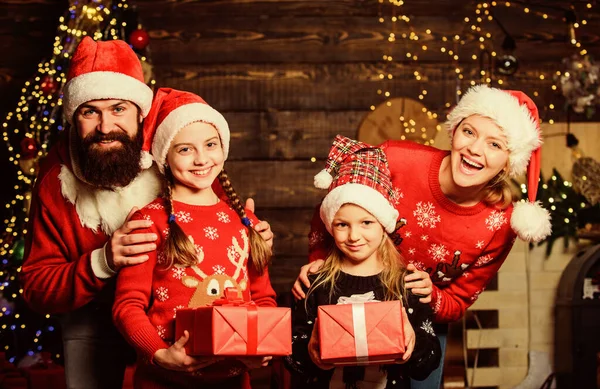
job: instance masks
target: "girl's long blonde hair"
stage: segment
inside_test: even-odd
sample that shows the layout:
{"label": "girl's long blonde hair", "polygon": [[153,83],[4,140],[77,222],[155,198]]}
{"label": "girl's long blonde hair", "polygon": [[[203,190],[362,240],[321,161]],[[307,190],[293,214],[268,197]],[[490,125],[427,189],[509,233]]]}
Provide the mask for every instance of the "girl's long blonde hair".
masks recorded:
{"label": "girl's long blonde hair", "polygon": [[[165,171],[166,183],[164,193],[166,204],[165,210],[169,216],[169,233],[165,242],[164,251],[166,259],[164,264],[167,269],[176,264],[187,266],[196,265],[198,260],[198,254],[194,245],[178,224],[174,212],[172,196],[173,176],[168,167]],[[218,178],[232,208],[238,215],[243,224],[247,229],[250,245],[250,250],[251,262],[258,274],[263,274],[271,259],[272,253],[271,249],[259,233],[255,231],[246,214],[243,204],[234,189],[224,168],[219,174]]]}
{"label": "girl's long blonde hair", "polygon": [[[403,259],[387,233],[385,232],[381,243],[377,250],[377,254],[379,259],[382,263],[384,269],[379,275],[385,291],[385,300],[401,300],[406,304],[404,278],[406,274],[406,267]],[[335,294],[337,282],[344,260],[344,255],[332,239],[329,253],[324,264],[317,273],[317,278],[312,284],[307,293],[307,301],[309,295],[315,290],[321,286],[325,287],[329,289],[329,297],[330,303],[336,303],[332,301]]]}

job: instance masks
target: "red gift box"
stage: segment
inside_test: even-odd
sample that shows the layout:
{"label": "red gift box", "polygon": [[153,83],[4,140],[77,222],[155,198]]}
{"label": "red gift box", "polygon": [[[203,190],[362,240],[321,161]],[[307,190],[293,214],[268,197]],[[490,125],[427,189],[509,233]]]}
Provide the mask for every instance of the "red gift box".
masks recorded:
{"label": "red gift box", "polygon": [[22,375],[21,371],[17,369],[14,365],[6,360],[4,353],[0,353],[0,389],[28,389],[27,379]]}
{"label": "red gift box", "polygon": [[64,368],[54,364],[52,367],[43,368],[34,367],[26,369],[23,369],[23,373],[27,379],[29,384],[29,388],[36,389],[59,389],[66,388],[66,382]]}
{"label": "red gift box", "polygon": [[180,338],[183,334],[184,330],[188,330],[190,337],[185,346],[186,352],[190,355],[209,356],[213,355],[228,356],[244,356],[248,355],[265,356],[283,356],[291,354],[291,308],[265,307],[259,307],[252,303],[230,298],[233,294],[226,291],[226,297],[216,300],[212,306],[192,308],[177,309],[175,339]]}
{"label": "red gift box", "polygon": [[400,301],[353,303],[335,305],[324,305],[318,307],[318,321],[321,358],[323,362],[342,365],[371,364],[391,362],[402,357],[405,351],[402,305]]}
{"label": "red gift box", "polygon": [[5,389],[29,389],[27,379],[19,375],[15,375],[13,373],[0,378],[0,388]]}
{"label": "red gift box", "polygon": [[46,352],[41,352],[41,361],[33,365],[26,367],[20,369],[22,373],[27,379],[30,389],[61,389],[66,388],[66,383],[65,372],[63,366],[54,363],[51,358],[50,354]]}

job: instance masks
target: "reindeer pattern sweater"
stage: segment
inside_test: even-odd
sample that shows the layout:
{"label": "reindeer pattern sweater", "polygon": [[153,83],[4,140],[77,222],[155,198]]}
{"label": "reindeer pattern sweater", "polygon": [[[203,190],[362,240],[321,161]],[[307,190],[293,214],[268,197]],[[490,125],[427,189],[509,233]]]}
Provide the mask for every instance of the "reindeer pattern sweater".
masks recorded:
{"label": "reindeer pattern sweater", "polygon": [[[208,305],[221,296],[225,287],[235,287],[242,291],[244,299],[253,301],[260,306],[276,306],[275,293],[270,283],[268,270],[260,276],[249,263],[250,258],[248,234],[239,217],[227,202],[221,200],[214,206],[196,206],[173,201],[174,211],[178,224],[191,240],[196,248],[198,259],[197,266],[187,267],[174,265],[167,269],[163,265],[166,258],[163,249],[165,240],[169,233],[168,216],[165,210],[165,200],[158,198],[134,215],[134,219],[146,219],[152,221],[154,225],[138,233],[154,233],[158,235],[157,245],[158,249],[151,253],[149,260],[139,265],[126,267],[120,270],[113,309],[113,317],[117,326],[124,336],[135,348],[143,361],[151,361],[155,352],[160,349],[168,348],[174,341],[176,309]],[[253,226],[257,221],[256,217],[246,209]],[[240,374],[239,369],[233,369],[228,375]],[[214,365],[207,370],[215,371]]]}
{"label": "reindeer pattern sweater", "polygon": [[[511,228],[510,219],[513,209],[512,205],[503,210],[481,202],[473,206],[461,206],[454,203],[443,194],[439,182],[439,172],[442,161],[450,152],[406,141],[388,141],[380,146],[387,155],[393,185],[398,194],[396,208],[399,212],[399,223],[391,237],[406,261],[429,273],[434,284],[432,302],[436,322],[457,321],[477,298],[505,260],[516,239],[516,235]],[[323,225],[317,211],[313,217],[309,239],[310,261],[326,258],[330,236]]]}

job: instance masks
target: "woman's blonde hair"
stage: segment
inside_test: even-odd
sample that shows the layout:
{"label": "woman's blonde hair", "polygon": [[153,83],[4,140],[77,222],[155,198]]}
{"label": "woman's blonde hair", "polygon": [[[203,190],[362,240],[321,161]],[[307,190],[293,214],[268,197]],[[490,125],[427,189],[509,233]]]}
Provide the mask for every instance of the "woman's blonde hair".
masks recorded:
{"label": "woman's blonde hair", "polygon": [[[198,260],[198,254],[194,245],[178,224],[174,212],[172,197],[173,175],[167,167],[165,174],[167,181],[164,196],[167,201],[165,209],[169,218],[169,233],[165,242],[164,251],[166,258],[165,266],[168,270],[173,264],[179,264],[185,266],[189,266],[196,265]],[[238,215],[243,224],[247,229],[250,245],[250,253],[252,264],[259,274],[263,274],[271,259],[272,253],[271,249],[259,233],[254,230],[247,215],[240,199],[233,187],[225,170],[223,168],[218,177],[222,187],[229,200],[229,204]]]}
{"label": "woman's blonde hair", "polygon": [[[406,268],[403,259],[387,233],[384,233],[383,239],[377,250],[378,257],[382,264],[384,269],[379,275],[385,291],[385,300],[403,300],[406,304],[405,294],[404,277],[406,273]],[[344,259],[344,255],[332,239],[329,254],[326,259],[324,264],[317,273],[317,278],[312,284],[307,293],[307,301],[309,295],[316,289],[322,286],[329,289],[329,297],[330,303],[335,303],[332,300],[336,290],[337,281],[340,274]]]}
{"label": "woman's blonde hair", "polygon": [[508,207],[513,202],[514,193],[511,185],[509,181],[509,176],[508,167],[500,172],[493,178],[488,183],[483,189],[484,194],[483,201],[489,205],[494,205],[504,209]]}

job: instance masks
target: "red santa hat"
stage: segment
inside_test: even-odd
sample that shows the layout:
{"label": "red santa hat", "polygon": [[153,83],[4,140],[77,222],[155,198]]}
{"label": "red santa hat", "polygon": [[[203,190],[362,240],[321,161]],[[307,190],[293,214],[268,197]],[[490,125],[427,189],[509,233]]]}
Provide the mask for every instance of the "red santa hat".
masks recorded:
{"label": "red santa hat", "polygon": [[70,64],[66,83],[64,89],[63,109],[66,120],[71,124],[76,110],[83,103],[94,100],[107,99],[120,99],[133,102],[140,108],[144,117],[148,114],[152,101],[153,92],[145,83],[141,64],[137,56],[127,43],[121,40],[95,41],[87,35],[82,40],[77,47]]}
{"label": "red santa hat", "polygon": [[223,115],[209,105],[200,97],[192,93],[168,88],[160,88],[157,92],[150,111],[144,122],[144,141],[143,150],[150,151],[160,170],[163,174],[169,148],[177,133],[189,124],[196,122],[204,122],[213,125],[219,134],[225,158],[227,159],[230,141],[230,132],[228,124]]}
{"label": "red santa hat", "polygon": [[389,234],[394,231],[399,214],[393,205],[396,200],[396,194],[392,185],[386,156],[381,149],[337,134],[329,153],[325,168],[313,178],[315,187],[329,190],[321,205],[320,216],[328,231],[332,232],[332,222],[337,212],[342,205],[349,203],[360,206],[372,214],[381,224]]}
{"label": "red santa hat", "polygon": [[[93,100],[112,99],[120,99],[130,101],[138,106],[141,110],[143,118],[147,115],[151,106],[153,94],[152,89],[145,84],[141,63],[134,52],[126,42],[120,40],[96,41],[86,35],[77,47],[71,60],[65,86],[63,92],[63,115],[68,122],[72,124],[75,111],[82,104]],[[140,165],[144,170],[152,166],[152,159],[149,154],[143,152],[140,161]]]}
{"label": "red santa hat", "polygon": [[446,127],[452,139],[455,130],[462,120],[472,115],[479,115],[490,118],[500,127],[507,139],[509,152],[509,161],[508,172],[511,177],[515,177],[527,172],[528,201],[523,200],[515,204],[511,219],[511,226],[522,240],[538,242],[551,234],[550,213],[535,201],[540,173],[542,140],[537,107],[533,101],[521,91],[503,90],[483,85],[479,85],[471,88],[467,91],[456,106],[448,115]]}

